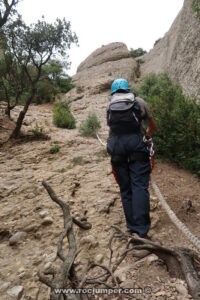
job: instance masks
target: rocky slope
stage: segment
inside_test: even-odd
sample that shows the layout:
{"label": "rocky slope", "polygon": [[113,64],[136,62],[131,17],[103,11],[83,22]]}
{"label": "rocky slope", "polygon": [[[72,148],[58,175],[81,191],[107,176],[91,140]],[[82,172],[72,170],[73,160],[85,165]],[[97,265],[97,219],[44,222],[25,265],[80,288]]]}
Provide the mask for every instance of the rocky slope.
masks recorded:
{"label": "rocky slope", "polygon": [[[0,192],[1,203],[0,218],[0,291],[2,300],[22,299],[27,300],[34,299],[39,287],[37,272],[46,269],[51,265],[57,265],[56,255],[58,238],[63,228],[63,218],[60,209],[49,197],[41,184],[43,179],[47,180],[52,186],[60,198],[69,203],[72,215],[78,217],[87,217],[93,228],[86,232],[74,226],[74,230],[78,247],[81,251],[76,260],[76,270],[80,276],[89,258],[107,265],[109,255],[108,242],[113,230],[111,226],[115,224],[125,231],[125,222],[118,187],[112,175],[109,158],[105,153],[104,149],[96,139],[88,139],[80,136],[78,129],[81,120],[85,119],[89,112],[96,112],[101,122],[100,136],[105,141],[108,134],[105,117],[108,93],[104,93],[97,96],[83,96],[83,98],[71,103],[71,109],[77,121],[77,129],[69,130],[56,128],[52,123],[52,105],[31,106],[26,118],[23,130],[28,133],[35,127],[36,121],[52,139],[41,141],[22,140],[16,143],[8,143],[0,149],[0,166],[1,171]],[[170,277],[162,263],[153,255],[138,261],[130,253],[121,265],[116,274],[120,277],[122,287],[140,287],[151,286],[152,294],[137,295],[134,299],[163,299],[186,300],[190,299],[184,281]],[[200,237],[200,232],[198,226],[200,212],[199,197],[200,192],[199,181],[189,173],[158,161],[154,173],[156,181],[173,209],[195,234]],[[160,241],[167,246],[186,246],[191,247],[190,243],[180,234],[169,220],[151,190],[151,211],[152,225],[150,233],[154,241]],[[113,260],[117,258],[123,250],[124,245],[115,241],[113,245],[114,252]],[[49,289],[42,284],[39,300],[48,300]],[[192,200],[195,211],[186,212],[186,204],[188,198]],[[59,152],[51,155],[49,149],[55,144],[59,144],[61,148]],[[107,299],[118,300],[117,296],[108,298],[99,295],[96,299]],[[14,120],[19,110],[19,106],[11,113]]]}
{"label": "rocky slope", "polygon": [[173,80],[181,85],[186,93],[190,95],[200,95],[200,46],[200,21],[195,16],[191,9],[192,0],[185,0],[183,7],[167,33],[154,47],[150,52],[142,58],[145,62],[142,66],[142,73],[145,74],[152,72],[158,73],[167,71]]}

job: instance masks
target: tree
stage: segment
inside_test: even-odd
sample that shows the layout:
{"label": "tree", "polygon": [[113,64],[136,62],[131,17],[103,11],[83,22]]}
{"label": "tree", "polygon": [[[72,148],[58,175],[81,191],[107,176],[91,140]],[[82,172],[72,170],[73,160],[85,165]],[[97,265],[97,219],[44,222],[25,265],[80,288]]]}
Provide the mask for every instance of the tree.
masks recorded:
{"label": "tree", "polygon": [[42,74],[39,81],[37,85],[37,89],[36,94],[34,101],[38,104],[55,100],[55,96],[61,93],[67,93],[71,88],[72,90],[73,86],[71,82],[71,77],[67,75],[61,62],[57,60],[50,60],[44,67],[42,71]]}
{"label": "tree", "polygon": [[130,50],[131,57],[134,58],[144,55],[146,53],[148,53],[146,51],[141,48],[133,49],[132,47]]}
{"label": "tree", "polygon": [[16,12],[15,11],[14,7],[18,4],[19,0],[10,0],[12,1],[6,0],[0,0],[0,28],[2,28],[7,21],[10,15],[11,15]]}
{"label": "tree", "polygon": [[[4,82],[0,84],[6,95],[6,89],[7,88],[15,76],[15,82],[13,82],[13,92],[15,92],[15,105],[19,98],[27,95],[23,109],[20,113],[17,120],[16,126],[11,136],[12,138],[16,138],[19,135],[22,124],[27,111],[37,92],[37,85],[42,75],[42,71],[51,59],[61,56],[62,58],[68,59],[67,51],[73,43],[77,44],[78,40],[76,34],[71,31],[71,24],[64,19],[62,20],[58,19],[52,24],[48,23],[43,19],[34,24],[28,26],[19,18],[7,26],[6,27],[3,33],[5,42],[4,62],[0,64],[7,71],[7,78],[4,74]],[[12,73],[14,70],[14,76]]]}

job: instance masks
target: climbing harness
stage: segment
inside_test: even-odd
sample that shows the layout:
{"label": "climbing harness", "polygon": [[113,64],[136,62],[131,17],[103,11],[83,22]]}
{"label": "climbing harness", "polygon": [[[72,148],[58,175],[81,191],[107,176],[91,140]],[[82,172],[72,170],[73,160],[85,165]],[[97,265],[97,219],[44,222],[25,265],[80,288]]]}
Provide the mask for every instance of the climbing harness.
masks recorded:
{"label": "climbing harness", "polygon": [[[200,240],[194,235],[191,232],[178,218],[167,203],[163,196],[154,180],[152,175],[151,174],[150,181],[151,185],[162,206],[171,220],[174,224],[190,241],[200,252]],[[152,165],[151,169],[153,170],[154,164],[154,154],[153,143],[152,143],[150,151],[151,155],[151,165]],[[102,142],[102,141],[99,137],[98,133],[96,133],[97,138],[101,144],[102,146],[106,147],[106,144]]]}

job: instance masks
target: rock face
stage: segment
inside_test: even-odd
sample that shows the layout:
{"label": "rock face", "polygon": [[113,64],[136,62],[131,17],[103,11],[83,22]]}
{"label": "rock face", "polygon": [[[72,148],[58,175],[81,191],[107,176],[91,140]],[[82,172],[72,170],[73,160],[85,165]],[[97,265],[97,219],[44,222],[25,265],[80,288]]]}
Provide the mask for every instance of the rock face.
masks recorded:
{"label": "rock face", "polygon": [[183,7],[167,33],[154,47],[150,52],[143,57],[145,62],[142,66],[142,74],[146,74],[152,72],[158,73],[167,71],[172,79],[183,87],[183,90],[189,95],[200,95],[200,21],[195,16],[191,9],[192,0],[185,0]]}
{"label": "rock face", "polygon": [[97,94],[109,89],[113,80],[120,77],[124,77],[126,79],[130,82],[133,82],[135,77],[135,72],[137,68],[137,63],[130,56],[130,54],[126,45],[118,42],[119,43],[112,43],[102,47],[96,50],[84,61],[80,64],[77,70],[77,74],[73,78],[73,83],[77,86],[81,87],[84,91],[88,90],[90,94]]}

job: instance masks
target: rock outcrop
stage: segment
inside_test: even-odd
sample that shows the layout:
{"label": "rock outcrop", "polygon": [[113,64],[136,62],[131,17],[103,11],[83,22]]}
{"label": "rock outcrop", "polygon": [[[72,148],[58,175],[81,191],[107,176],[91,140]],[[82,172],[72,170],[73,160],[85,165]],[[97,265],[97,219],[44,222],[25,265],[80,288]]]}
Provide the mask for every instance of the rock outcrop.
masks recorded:
{"label": "rock outcrop", "polygon": [[117,43],[112,43],[97,49],[87,58],[80,64],[77,70],[77,74],[73,78],[73,82],[77,87],[81,87],[84,91],[88,90],[90,94],[97,94],[110,89],[110,86],[114,79],[121,77],[126,78],[129,82],[133,82],[135,77],[135,72],[137,68],[137,62],[131,58],[129,51],[126,45],[122,43],[116,42]]}
{"label": "rock outcrop", "polygon": [[143,57],[144,63],[141,68],[142,74],[146,74],[152,72],[158,73],[167,71],[172,79],[183,87],[183,90],[189,95],[200,95],[200,26],[200,22],[191,10],[192,0],[185,0],[183,7],[167,33],[154,47],[150,52]]}

